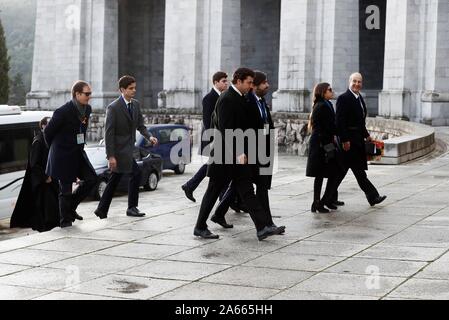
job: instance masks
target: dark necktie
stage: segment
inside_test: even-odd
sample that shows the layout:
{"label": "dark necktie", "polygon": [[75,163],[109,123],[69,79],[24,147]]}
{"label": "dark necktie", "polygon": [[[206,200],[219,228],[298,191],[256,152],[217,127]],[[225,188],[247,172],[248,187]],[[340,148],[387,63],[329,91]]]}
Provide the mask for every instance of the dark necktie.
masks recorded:
{"label": "dark necktie", "polygon": [[264,123],[267,123],[267,118],[266,107],[266,103],[264,98],[262,98],[258,101],[260,101],[261,110],[262,116]]}
{"label": "dark necktie", "polygon": [[127,106],[129,114],[132,120],[133,117],[132,114],[133,111],[132,108],[132,104],[130,101],[130,104],[129,102]]}

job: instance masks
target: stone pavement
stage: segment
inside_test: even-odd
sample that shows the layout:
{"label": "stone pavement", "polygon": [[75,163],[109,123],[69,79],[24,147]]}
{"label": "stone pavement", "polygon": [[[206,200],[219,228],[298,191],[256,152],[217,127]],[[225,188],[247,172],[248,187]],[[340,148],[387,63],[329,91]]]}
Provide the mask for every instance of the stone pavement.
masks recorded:
{"label": "stone pavement", "polygon": [[[331,215],[313,215],[310,211],[313,183],[312,179],[304,177],[306,159],[290,156],[281,156],[271,195],[272,212],[278,225],[287,225],[286,234],[258,242],[253,225],[247,214],[228,213],[227,218],[236,228],[227,231],[210,222],[210,229],[221,236],[219,240],[211,241],[196,239],[192,234],[201,198],[206,186],[206,180],[195,193],[198,203],[191,203],[185,198],[180,186],[200,165],[198,157],[187,169],[186,175],[178,176],[167,172],[156,191],[140,193],[140,208],[149,214],[144,218],[134,219],[125,216],[126,196],[114,198],[109,219],[102,222],[92,214],[97,202],[83,202],[78,211],[86,219],[67,229],[57,229],[43,234],[31,233],[0,242],[0,299],[218,299],[442,299],[449,299],[449,153],[441,154],[403,166],[371,166],[368,173],[371,180],[388,199],[380,206],[372,208],[368,205],[352,174],[348,175],[340,190],[341,198],[347,205]],[[439,130],[437,137],[448,140],[449,128]]]}

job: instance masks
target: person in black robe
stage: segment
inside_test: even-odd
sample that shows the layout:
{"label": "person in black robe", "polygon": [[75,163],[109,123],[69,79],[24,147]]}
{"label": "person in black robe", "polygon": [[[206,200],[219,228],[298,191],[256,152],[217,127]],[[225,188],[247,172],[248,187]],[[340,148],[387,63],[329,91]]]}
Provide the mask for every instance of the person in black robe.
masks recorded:
{"label": "person in black robe", "polygon": [[59,225],[58,184],[45,174],[45,170],[49,151],[43,136],[43,131],[49,120],[48,116],[40,121],[40,130],[35,136],[30,150],[28,162],[24,179],[15,208],[10,221],[10,228],[31,228],[36,231],[43,232],[51,230]]}

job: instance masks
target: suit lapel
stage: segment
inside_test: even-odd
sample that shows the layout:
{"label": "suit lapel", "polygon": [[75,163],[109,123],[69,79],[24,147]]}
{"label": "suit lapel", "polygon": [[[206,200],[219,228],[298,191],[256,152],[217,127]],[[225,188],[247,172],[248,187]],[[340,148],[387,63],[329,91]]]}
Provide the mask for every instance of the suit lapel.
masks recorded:
{"label": "suit lapel", "polygon": [[[128,108],[125,101],[121,95],[119,99],[120,103],[120,108],[122,112],[128,120],[128,121],[132,122],[132,120],[127,108]],[[133,107],[133,111],[134,113],[134,109]]]}

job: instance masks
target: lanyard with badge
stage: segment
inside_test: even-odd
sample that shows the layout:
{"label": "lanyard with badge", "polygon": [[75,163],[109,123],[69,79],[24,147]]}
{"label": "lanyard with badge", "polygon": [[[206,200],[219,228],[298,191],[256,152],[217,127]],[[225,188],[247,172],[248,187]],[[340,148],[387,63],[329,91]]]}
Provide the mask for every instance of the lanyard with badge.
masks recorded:
{"label": "lanyard with badge", "polygon": [[85,144],[85,134],[83,132],[83,124],[86,124],[86,118],[85,116],[81,122],[80,127],[80,132],[81,133],[77,134],[77,143],[78,145],[82,145]]}
{"label": "lanyard with badge", "polygon": [[256,101],[260,111],[264,124],[263,134],[266,136],[268,136],[270,132],[270,127],[268,121],[268,117],[266,112],[265,105],[262,104],[260,100],[256,97]]}

